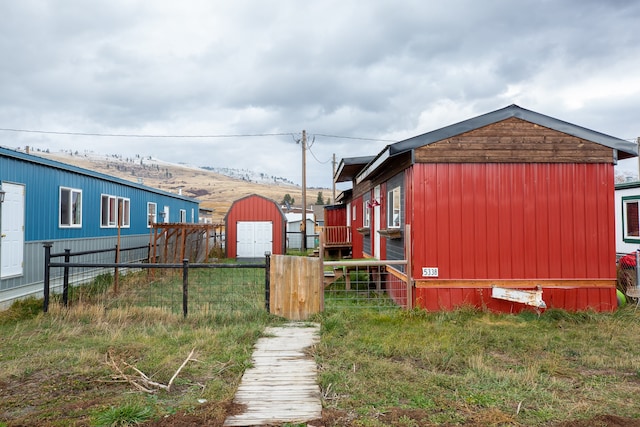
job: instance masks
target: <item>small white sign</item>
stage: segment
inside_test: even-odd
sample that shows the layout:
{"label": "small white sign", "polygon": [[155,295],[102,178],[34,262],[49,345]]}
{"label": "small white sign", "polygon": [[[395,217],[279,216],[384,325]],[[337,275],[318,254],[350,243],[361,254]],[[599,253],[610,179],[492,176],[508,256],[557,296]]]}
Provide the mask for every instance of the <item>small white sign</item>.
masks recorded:
{"label": "small white sign", "polygon": [[436,267],[422,267],[422,277],[438,277],[439,273],[438,272],[438,268]]}

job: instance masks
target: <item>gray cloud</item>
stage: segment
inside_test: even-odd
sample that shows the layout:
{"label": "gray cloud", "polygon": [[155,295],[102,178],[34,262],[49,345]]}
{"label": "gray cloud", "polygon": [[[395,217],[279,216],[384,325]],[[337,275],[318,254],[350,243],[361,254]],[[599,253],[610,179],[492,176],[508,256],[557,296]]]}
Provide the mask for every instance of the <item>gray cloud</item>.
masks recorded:
{"label": "gray cloud", "polygon": [[[104,0],[29,0],[0,3],[0,53],[5,60],[0,68],[0,127],[77,132],[179,135],[248,134],[291,132],[391,139],[405,138],[513,103],[624,139],[638,137],[637,119],[640,114],[640,60],[638,56],[640,4],[634,1],[588,1],[508,0],[427,2],[417,0],[362,2],[354,0],[297,2],[292,0],[234,1],[193,0],[189,2]],[[0,145],[11,147],[30,145],[53,149],[62,148],[138,154],[202,165],[250,168],[300,182],[300,147],[289,137],[148,140],[0,133]],[[339,157],[374,154],[388,143],[317,136],[309,158],[309,185],[330,185],[332,153]]]}

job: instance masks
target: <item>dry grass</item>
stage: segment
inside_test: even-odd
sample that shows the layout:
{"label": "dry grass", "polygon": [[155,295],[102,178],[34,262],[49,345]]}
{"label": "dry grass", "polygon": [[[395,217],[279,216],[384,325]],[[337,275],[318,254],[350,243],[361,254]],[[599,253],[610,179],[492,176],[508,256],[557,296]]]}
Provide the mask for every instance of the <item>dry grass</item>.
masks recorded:
{"label": "dry grass", "polygon": [[[175,193],[181,188],[185,196],[196,198],[201,201],[201,207],[213,209],[214,213],[213,219],[214,223],[222,223],[226,213],[234,201],[248,195],[257,194],[279,202],[283,199],[285,194],[290,194],[298,203],[301,199],[301,187],[292,185],[269,185],[253,183],[231,178],[204,170],[176,165],[166,165],[157,171],[142,167],[139,163],[129,162],[106,156],[104,160],[95,160],[67,153],[50,153],[36,152],[37,155],[65,163],[85,168],[134,182],[141,178],[145,185]],[[315,202],[318,191],[322,191],[325,198],[332,193],[330,189],[307,189],[307,206]],[[170,179],[165,176],[166,169],[170,174]]]}

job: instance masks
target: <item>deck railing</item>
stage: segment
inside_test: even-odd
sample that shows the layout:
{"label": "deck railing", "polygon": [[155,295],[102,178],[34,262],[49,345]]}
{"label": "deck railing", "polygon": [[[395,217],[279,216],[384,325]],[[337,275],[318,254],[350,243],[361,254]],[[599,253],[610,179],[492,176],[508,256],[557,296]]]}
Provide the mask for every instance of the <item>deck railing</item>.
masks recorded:
{"label": "deck railing", "polygon": [[350,246],[352,242],[352,232],[350,226],[325,226],[323,230],[323,242],[326,247],[337,246]]}

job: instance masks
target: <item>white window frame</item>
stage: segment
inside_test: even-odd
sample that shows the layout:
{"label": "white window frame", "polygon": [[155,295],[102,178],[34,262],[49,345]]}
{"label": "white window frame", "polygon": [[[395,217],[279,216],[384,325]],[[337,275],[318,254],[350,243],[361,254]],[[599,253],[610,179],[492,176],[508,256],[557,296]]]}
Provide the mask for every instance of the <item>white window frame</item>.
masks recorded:
{"label": "white window frame", "polygon": [[[82,228],[82,190],[74,188],[61,186],[59,189],[59,207],[58,211],[59,215],[59,228]],[[66,214],[69,218],[64,218],[66,222],[63,222],[63,192],[68,192],[69,196],[67,201],[68,205],[66,208]]]}
{"label": "white window frame", "polygon": [[186,223],[187,221],[187,213],[186,209],[180,209],[179,214],[180,212],[180,223]]}
{"label": "white window frame", "polygon": [[[157,204],[153,202],[148,202],[147,205],[147,228],[151,228],[152,224],[158,223],[157,222]],[[150,208],[153,207],[153,210]]]}
{"label": "white window frame", "polygon": [[[122,203],[122,216],[119,220],[120,226],[123,228],[130,228],[130,198],[118,197],[118,207]],[[118,208],[118,213],[120,211]]]}
{"label": "white window frame", "polygon": [[[628,216],[628,205],[633,204],[637,205],[639,220],[640,222],[640,197],[636,196],[632,196],[628,197],[622,197],[623,233],[623,241],[630,243],[640,243],[640,235],[629,235],[628,224],[629,219]],[[640,224],[638,224],[636,229],[640,229]]]}
{"label": "white window frame", "polygon": [[363,227],[370,227],[370,220],[371,202],[368,200],[364,200],[363,203]]}
{"label": "white window frame", "polygon": [[[399,185],[387,192],[387,228],[391,229],[400,228],[402,208],[401,203],[401,191]],[[394,218],[397,218],[397,221],[394,221]]]}
{"label": "white window frame", "polygon": [[[100,228],[116,228],[119,223],[121,228],[130,228],[130,199],[107,194],[101,194],[100,209]],[[120,207],[122,207],[122,216],[120,219]]]}

